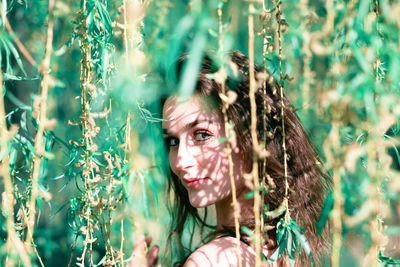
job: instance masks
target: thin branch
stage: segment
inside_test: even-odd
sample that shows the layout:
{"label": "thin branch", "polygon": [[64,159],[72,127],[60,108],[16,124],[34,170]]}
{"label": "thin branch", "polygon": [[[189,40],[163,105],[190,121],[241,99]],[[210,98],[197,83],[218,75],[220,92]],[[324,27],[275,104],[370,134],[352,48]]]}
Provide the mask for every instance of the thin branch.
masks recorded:
{"label": "thin branch", "polygon": [[13,30],[13,29],[8,20],[6,16],[5,18],[5,26],[10,35],[14,38],[14,41],[22,55],[23,55],[32,66],[36,66],[38,64],[32,56],[19,39]]}
{"label": "thin branch", "polygon": [[76,240],[74,240],[71,252],[69,261],[68,266],[69,267],[70,267],[72,262],[73,256],[75,249],[77,240],[79,235],[77,233],[75,239]]}
{"label": "thin branch", "polygon": [[[240,250],[240,239],[239,208],[239,204],[237,200],[236,188],[233,171],[232,148],[231,142],[229,139],[231,135],[232,130],[229,124],[229,120],[227,114],[229,103],[224,101],[222,108],[222,112],[224,121],[224,126],[226,138],[226,149],[227,153],[229,170],[229,174],[232,191],[232,204],[234,212],[234,218],[236,241],[236,252],[238,260],[238,266],[241,267],[242,265],[242,258]],[[222,64],[220,71],[221,73],[225,73],[224,66],[224,55],[223,36],[222,13],[222,9],[221,7],[217,9],[219,24],[219,33],[218,37],[219,45],[219,52]],[[226,96],[225,79],[223,79],[221,85],[221,95]]]}
{"label": "thin branch", "polygon": [[[91,47],[87,40],[86,41],[88,35],[86,25],[86,18],[82,18],[81,24],[83,29],[83,35],[80,40],[82,40],[80,49],[81,51],[80,74],[81,92],[81,108],[82,116],[81,114],[82,137],[85,149],[83,155],[85,168],[82,174],[85,182],[85,189],[84,204],[82,210],[82,214],[80,219],[85,218],[87,224],[84,228],[83,234],[85,235],[85,239],[83,242],[83,250],[81,255],[77,260],[82,262],[76,264],[84,267],[86,254],[89,244],[89,260],[91,265],[93,265],[93,244],[94,240],[93,235],[94,229],[91,219],[93,215],[90,204],[92,196],[91,191],[92,186],[91,177],[95,178],[92,166],[94,165],[92,161],[90,148],[91,150],[93,146],[92,131],[93,126],[90,122],[90,95],[88,92],[88,86],[90,85],[91,67]],[[87,6],[87,0],[83,0],[82,11],[85,11]]]}
{"label": "thin branch", "polygon": [[[28,223],[27,225],[27,230],[28,234],[30,237],[33,249],[38,259],[41,266],[44,267],[43,261],[42,260],[38,252],[35,244],[33,238],[32,230],[30,228]],[[22,200],[20,200],[20,205],[23,213],[24,219],[27,223],[28,220],[25,208],[22,202]]]}
{"label": "thin branch", "polygon": [[[2,207],[3,213],[6,219],[7,231],[7,240],[5,246],[7,251],[6,266],[14,266],[15,264],[13,254],[18,253],[24,265],[29,267],[31,264],[27,249],[21,240],[19,239],[15,230],[14,211],[14,190],[10,175],[8,151],[8,147],[7,145],[10,138],[10,134],[7,128],[5,117],[5,112],[4,97],[0,97],[0,134],[1,154],[3,158],[0,165],[0,175],[3,179],[4,185],[4,191],[2,194]],[[3,89],[4,91],[2,72],[1,65],[0,68],[0,96],[4,96]]]}
{"label": "thin branch", "polygon": [[[332,267],[340,267],[340,252],[342,245],[342,221],[343,197],[341,189],[341,180],[340,167],[337,163],[333,162],[333,179],[334,189],[333,193],[334,203],[333,209],[331,213],[332,219],[332,231],[333,229],[332,238],[332,250],[331,261]],[[332,121],[332,127],[331,132],[329,135],[330,142],[334,151],[338,151],[340,148],[340,143],[339,126],[337,121]],[[331,156],[334,158],[334,155]]]}
{"label": "thin branch", "polygon": [[282,125],[281,123],[282,133],[282,147],[284,155],[284,171],[285,193],[285,199],[284,199],[286,211],[285,216],[285,220],[287,223],[290,217],[289,202],[288,204],[289,194],[288,172],[287,159],[286,139],[285,128],[285,107],[283,89],[283,81],[282,58],[282,44],[281,23],[282,25],[281,17],[282,13],[280,7],[280,0],[277,0],[276,3],[277,12],[277,16],[278,30],[277,28],[278,40],[279,63],[280,77],[279,85],[280,89],[281,107],[281,119]]}
{"label": "thin branch", "polygon": [[47,110],[47,102],[50,78],[49,72],[50,66],[50,60],[53,49],[52,45],[53,39],[54,15],[54,0],[49,0],[48,13],[48,21],[46,45],[44,58],[39,67],[39,71],[42,75],[40,100],[40,104],[38,112],[38,129],[35,138],[35,148],[36,154],[33,161],[34,166],[32,176],[32,186],[29,205],[28,226],[30,227],[32,235],[28,235],[26,241],[30,244],[34,231],[34,225],[36,209],[36,198],[38,194],[38,183],[43,154],[45,151],[43,139],[44,131],[48,120],[46,116]]}
{"label": "thin branch", "polygon": [[249,53],[249,75],[250,83],[249,94],[251,109],[251,136],[253,145],[252,168],[252,172],[254,188],[255,193],[254,196],[254,206],[253,206],[255,225],[254,233],[255,239],[255,247],[256,257],[255,266],[257,267],[261,266],[261,248],[260,225],[260,207],[261,203],[260,198],[260,185],[258,167],[258,158],[259,144],[257,136],[257,108],[255,96],[256,88],[255,72],[254,59],[254,19],[253,15],[255,11],[254,3],[250,1],[248,11],[249,12],[248,19],[248,27],[249,41],[248,45]]}

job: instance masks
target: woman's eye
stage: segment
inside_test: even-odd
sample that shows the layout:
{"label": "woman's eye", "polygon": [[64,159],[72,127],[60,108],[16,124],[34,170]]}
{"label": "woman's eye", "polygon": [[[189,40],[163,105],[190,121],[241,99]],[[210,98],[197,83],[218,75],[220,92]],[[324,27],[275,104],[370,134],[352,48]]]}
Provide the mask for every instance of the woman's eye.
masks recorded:
{"label": "woman's eye", "polygon": [[179,139],[174,137],[168,137],[165,139],[165,143],[168,148],[176,146],[179,144]]}
{"label": "woman's eye", "polygon": [[195,140],[198,141],[205,141],[211,138],[211,134],[207,133],[209,132],[201,131],[199,131],[195,133]]}

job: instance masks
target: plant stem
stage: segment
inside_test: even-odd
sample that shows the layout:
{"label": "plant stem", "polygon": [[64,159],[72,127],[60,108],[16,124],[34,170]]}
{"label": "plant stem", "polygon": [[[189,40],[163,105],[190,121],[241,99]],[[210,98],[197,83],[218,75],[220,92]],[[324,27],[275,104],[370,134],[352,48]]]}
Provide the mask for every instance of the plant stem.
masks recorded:
{"label": "plant stem", "polygon": [[13,37],[13,40],[17,46],[20,52],[24,55],[27,60],[32,66],[36,66],[38,64],[32,56],[19,39],[15,33],[8,20],[6,16],[5,18],[5,26],[10,35]]}
{"label": "plant stem", "polygon": [[284,159],[284,170],[285,192],[285,196],[284,200],[286,209],[285,218],[285,222],[288,223],[290,218],[289,201],[288,202],[289,196],[288,194],[289,190],[288,177],[287,154],[286,143],[285,122],[285,118],[284,114],[285,112],[285,108],[283,88],[283,81],[282,58],[282,42],[281,23],[282,25],[281,16],[282,14],[280,6],[280,0],[275,0],[276,4],[277,13],[276,18],[277,16],[278,30],[277,28],[278,40],[278,50],[279,62],[280,78],[279,85],[280,89],[281,107],[281,116],[282,138],[282,144]]}
{"label": "plant stem", "polygon": [[[332,250],[331,261],[332,267],[340,267],[340,250],[342,246],[342,216],[343,198],[341,188],[341,181],[340,168],[339,164],[335,160],[331,163],[334,164],[333,169],[333,179],[334,189],[333,193],[334,203],[333,209],[331,213],[332,223],[332,231],[333,229],[332,238]],[[329,138],[333,147],[332,147],[334,151],[338,151],[340,148],[340,142],[339,127],[338,122],[334,120],[332,123],[332,127],[331,132]]]}
{"label": "plant stem", "polygon": [[31,264],[27,249],[22,241],[18,237],[14,227],[15,223],[14,218],[14,190],[10,175],[8,149],[8,141],[10,138],[10,134],[7,128],[5,117],[6,117],[4,99],[4,90],[2,70],[0,65],[0,138],[0,147],[1,155],[3,155],[0,166],[0,175],[3,179],[4,185],[4,191],[2,194],[2,212],[6,220],[7,232],[7,238],[5,246],[7,251],[7,256],[5,262],[6,266],[15,266],[14,253],[18,253],[24,265],[29,267]]}
{"label": "plant stem", "polygon": [[[32,236],[32,232],[28,224],[27,225],[27,233],[30,237],[33,249],[38,259],[41,266],[44,267],[43,261],[42,260],[38,252]],[[25,208],[21,200],[20,199],[20,204],[22,212],[23,212],[24,220],[27,221],[29,221],[28,220]]]}
{"label": "plant stem", "polygon": [[257,137],[257,109],[255,96],[256,86],[255,74],[254,57],[254,19],[253,15],[255,10],[254,9],[254,3],[250,1],[248,11],[249,11],[248,22],[249,41],[248,45],[249,53],[249,77],[250,81],[249,90],[249,94],[251,109],[251,134],[253,147],[252,166],[252,172],[254,187],[255,194],[254,195],[254,206],[253,206],[255,225],[254,233],[255,239],[255,251],[256,253],[255,266],[259,267],[261,263],[261,249],[260,226],[260,207],[261,203],[260,198],[260,186],[258,168],[258,152],[260,148]]}
{"label": "plant stem", "polygon": [[[92,162],[90,150],[93,144],[93,143],[90,131],[91,126],[89,121],[90,117],[90,97],[88,93],[88,85],[90,84],[91,64],[91,48],[88,42],[88,35],[86,25],[87,16],[83,16],[81,24],[83,35],[81,38],[82,42],[81,47],[81,65],[80,69],[81,95],[81,106],[82,114],[81,118],[82,134],[82,138],[85,149],[83,154],[85,165],[85,169],[82,174],[85,182],[85,190],[84,203],[82,213],[86,220],[86,225],[83,233],[85,236],[84,244],[82,253],[78,260],[82,261],[77,265],[84,266],[86,253],[88,244],[89,244],[89,260],[92,266],[93,264],[92,252],[93,234],[93,227],[91,221],[92,214],[90,205],[91,193],[91,187],[90,176],[94,176],[92,168]],[[84,13],[87,5],[87,0],[84,0],[82,9]]]}
{"label": "plant stem", "polygon": [[36,154],[33,160],[33,168],[30,201],[28,209],[29,210],[28,219],[28,227],[30,227],[31,235],[27,235],[26,243],[30,243],[34,233],[34,225],[36,210],[36,200],[38,193],[38,184],[43,154],[45,151],[43,139],[44,131],[48,120],[46,116],[47,110],[47,100],[49,87],[50,77],[49,73],[51,56],[53,49],[52,45],[53,39],[54,13],[53,15],[54,7],[54,0],[49,0],[48,13],[48,22],[46,44],[44,58],[39,67],[39,72],[43,75],[41,82],[40,104],[38,112],[39,113],[37,122],[38,124],[38,129],[35,138],[35,148]]}
{"label": "plant stem", "polygon": [[[237,200],[236,188],[233,171],[232,148],[230,137],[231,135],[231,129],[228,118],[227,113],[229,106],[229,102],[224,102],[222,107],[222,111],[224,122],[224,126],[226,138],[226,148],[228,160],[229,170],[229,174],[232,191],[232,204],[234,212],[234,220],[236,240],[236,252],[238,260],[238,266],[241,267],[242,265],[242,258],[240,250],[240,239],[239,208],[239,204]],[[224,55],[223,36],[222,13],[222,9],[221,7],[217,9],[219,24],[219,33],[218,37],[219,45],[219,50],[221,61],[221,73],[225,73],[224,66]],[[225,80],[223,80],[221,86],[221,94],[226,96]]]}
{"label": "plant stem", "polygon": [[121,266],[123,266],[124,258],[123,250],[124,240],[124,217],[125,203],[123,195],[122,196],[122,208],[121,225],[121,235],[120,252],[120,260]]}

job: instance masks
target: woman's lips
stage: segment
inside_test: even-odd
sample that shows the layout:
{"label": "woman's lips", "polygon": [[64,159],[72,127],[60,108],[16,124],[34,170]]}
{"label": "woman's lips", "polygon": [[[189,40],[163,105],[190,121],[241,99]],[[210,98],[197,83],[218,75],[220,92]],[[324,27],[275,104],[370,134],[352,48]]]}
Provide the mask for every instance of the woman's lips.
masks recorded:
{"label": "woman's lips", "polygon": [[194,188],[198,187],[204,183],[206,179],[207,178],[192,178],[190,179],[183,179],[184,184],[186,188]]}

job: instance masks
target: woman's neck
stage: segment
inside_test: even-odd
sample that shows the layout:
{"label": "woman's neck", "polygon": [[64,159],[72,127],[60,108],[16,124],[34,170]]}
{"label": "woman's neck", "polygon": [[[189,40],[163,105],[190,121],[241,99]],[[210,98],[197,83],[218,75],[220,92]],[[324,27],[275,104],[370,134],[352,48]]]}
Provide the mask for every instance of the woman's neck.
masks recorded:
{"label": "woman's neck", "polygon": [[[216,210],[217,224],[217,230],[221,230],[225,227],[235,227],[234,217],[234,210],[232,196],[225,199],[215,203]],[[254,221],[253,202],[254,204],[253,198],[246,199],[245,195],[251,191],[247,187],[243,187],[243,189],[237,192],[237,202],[239,206],[239,223],[241,224]]]}

